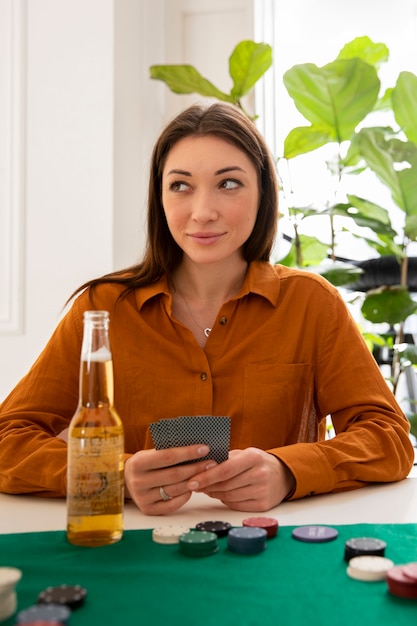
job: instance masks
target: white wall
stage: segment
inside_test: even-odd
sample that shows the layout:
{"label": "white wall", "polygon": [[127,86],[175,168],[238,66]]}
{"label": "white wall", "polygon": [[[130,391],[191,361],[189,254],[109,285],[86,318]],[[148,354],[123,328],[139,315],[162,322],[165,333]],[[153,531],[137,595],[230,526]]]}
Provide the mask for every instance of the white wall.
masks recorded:
{"label": "white wall", "polygon": [[[71,0],[0,0],[0,19],[9,36],[0,45],[5,45],[9,64],[1,87],[8,94],[15,92],[16,102],[1,115],[8,129],[7,142],[0,147],[14,160],[5,182],[11,188],[2,198],[0,213],[13,215],[19,210],[23,218],[21,224],[16,224],[14,255],[3,270],[8,270],[12,280],[2,284],[0,298],[5,301],[13,289],[17,298],[15,316],[18,321],[11,330],[5,325],[0,326],[0,399],[27,369],[55,325],[66,298],[79,282],[93,274],[111,269],[113,252],[111,220],[112,216],[113,73],[112,45],[113,13],[111,0]],[[14,116],[19,107],[22,114],[18,124]],[[14,273],[15,265],[20,265],[19,274]],[[15,83],[21,85],[16,94]]]}

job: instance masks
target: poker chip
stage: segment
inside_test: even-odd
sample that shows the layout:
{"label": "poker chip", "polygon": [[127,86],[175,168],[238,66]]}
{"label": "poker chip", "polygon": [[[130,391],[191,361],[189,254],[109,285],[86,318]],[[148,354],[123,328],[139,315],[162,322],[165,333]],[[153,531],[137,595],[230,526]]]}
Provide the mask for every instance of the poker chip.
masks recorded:
{"label": "poker chip", "polygon": [[353,558],[357,556],[384,556],[386,546],[386,542],[376,538],[364,537],[350,538],[345,544],[344,559],[348,562]]}
{"label": "poker chip", "polygon": [[376,556],[358,556],[350,560],[347,570],[347,574],[352,578],[358,580],[371,582],[385,580],[387,573],[394,565],[393,561],[384,557]]}
{"label": "poker chip", "polygon": [[152,532],[152,538],[154,542],[167,545],[178,544],[180,536],[190,531],[190,528],[184,525],[170,525],[166,526],[162,526],[154,528]]}
{"label": "poker chip", "polygon": [[231,529],[228,534],[228,549],[236,553],[250,555],[259,553],[266,549],[267,530],[257,527],[244,526]]}
{"label": "poker chip", "polygon": [[13,591],[6,594],[0,594],[0,622],[12,616],[15,612],[17,608],[17,598],[16,593]]}
{"label": "poker chip", "polygon": [[37,604],[53,604],[66,606],[72,609],[77,608],[82,605],[87,594],[87,590],[79,585],[69,585],[63,584],[58,586],[52,586],[48,587],[39,594],[37,600]]}
{"label": "poker chip", "polygon": [[386,578],[389,592],[398,597],[412,599],[417,599],[417,582],[411,578],[407,576],[404,570],[409,564],[404,565],[399,565],[388,570]]}
{"label": "poker chip", "polygon": [[253,527],[257,527],[266,530],[267,534],[267,538],[271,538],[275,537],[278,531],[278,521],[276,518],[266,517],[253,517],[247,518],[242,521],[243,526]]}
{"label": "poker chip", "polygon": [[62,626],[62,622],[53,621],[37,620],[36,621],[30,622],[26,622],[25,621],[24,626]]}
{"label": "poker chip", "polygon": [[195,525],[196,530],[203,531],[212,532],[216,534],[219,538],[227,535],[232,526],[229,522],[221,521],[204,521],[199,523]]}
{"label": "poker chip", "polygon": [[53,622],[57,622],[61,624],[66,625],[70,616],[71,612],[67,606],[54,604],[47,604],[43,605],[34,605],[19,612],[16,617],[16,624],[27,624],[31,622],[42,621]]}
{"label": "poker chip", "polygon": [[293,538],[307,543],[323,543],[328,542],[334,540],[338,537],[338,530],[332,527],[326,526],[320,526],[312,525],[310,526],[301,526],[294,529],[293,528],[292,535]]}
{"label": "poker chip", "polygon": [[410,562],[403,566],[403,574],[408,578],[417,583],[417,562]]}
{"label": "poker chip", "polygon": [[195,557],[200,557],[212,555],[218,551],[218,538],[216,534],[212,532],[194,530],[190,530],[189,532],[182,534],[179,538],[179,547],[182,554]]}
{"label": "poker chip", "polygon": [[4,567],[0,567],[0,621],[6,620],[9,617],[15,613],[17,606],[17,598],[15,590],[15,587],[21,578],[22,572],[18,568],[2,566]]}
{"label": "poker chip", "polygon": [[22,573],[19,569],[12,567],[2,566],[0,569],[0,594],[4,591],[8,591],[12,590],[22,577]]}

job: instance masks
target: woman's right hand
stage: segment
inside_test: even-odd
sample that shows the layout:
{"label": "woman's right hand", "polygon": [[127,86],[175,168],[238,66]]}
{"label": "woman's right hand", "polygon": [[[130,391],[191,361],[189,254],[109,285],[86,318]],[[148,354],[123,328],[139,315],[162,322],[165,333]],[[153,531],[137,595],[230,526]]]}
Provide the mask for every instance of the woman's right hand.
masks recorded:
{"label": "woman's right hand", "polygon": [[[124,468],[126,497],[132,499],[143,513],[149,515],[157,515],[170,514],[176,511],[190,499],[192,492],[187,488],[187,484],[193,476],[215,466],[216,462],[211,460],[207,460],[181,465],[181,463],[194,460],[206,456],[209,452],[209,446],[201,444],[189,446],[159,450],[154,449],[138,451],[126,460]],[[163,500],[164,492],[170,499]]]}

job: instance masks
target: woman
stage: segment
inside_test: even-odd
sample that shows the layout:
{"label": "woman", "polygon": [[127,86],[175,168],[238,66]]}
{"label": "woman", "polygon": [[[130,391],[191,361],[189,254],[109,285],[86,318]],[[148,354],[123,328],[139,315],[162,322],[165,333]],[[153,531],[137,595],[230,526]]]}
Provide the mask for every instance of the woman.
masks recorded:
{"label": "woman", "polygon": [[[268,263],[277,224],[277,187],[272,160],[257,128],[236,108],[221,103],[205,107],[196,104],[179,115],[162,131],[153,151],[149,187],[148,244],[141,264],[86,283],[34,366],[0,407],[0,490],[10,493],[35,493],[45,496],[65,496],[66,446],[63,435],[76,408],[83,312],[92,308],[108,310],[115,376],[115,405],[124,422],[126,444],[125,479],[127,494],[145,514],[173,513],[189,499],[193,491],[202,491],[239,511],[266,511],[286,499],[359,487],[374,481],[396,481],[407,476],[415,456],[408,434],[410,428],[336,289],[317,275]],[[231,417],[231,452],[224,463],[199,460],[209,452],[204,444],[155,451],[148,425],[160,419],[182,415],[226,415]],[[337,437],[326,441],[325,431],[327,415],[331,416]]]}

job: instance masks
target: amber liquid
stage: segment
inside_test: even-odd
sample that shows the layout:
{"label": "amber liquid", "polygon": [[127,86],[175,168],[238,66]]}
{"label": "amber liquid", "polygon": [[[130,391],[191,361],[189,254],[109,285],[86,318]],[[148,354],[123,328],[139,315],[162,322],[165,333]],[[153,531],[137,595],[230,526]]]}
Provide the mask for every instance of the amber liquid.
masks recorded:
{"label": "amber liquid", "polygon": [[[105,396],[111,373],[111,362],[90,362],[81,364],[82,380],[82,403],[73,418],[69,429],[68,446],[67,507],[67,539],[72,544],[92,547],[114,543],[122,539],[124,494],[123,457],[124,445],[123,428],[120,418],[112,407],[112,399]],[[102,400],[92,399],[98,397]]]}

